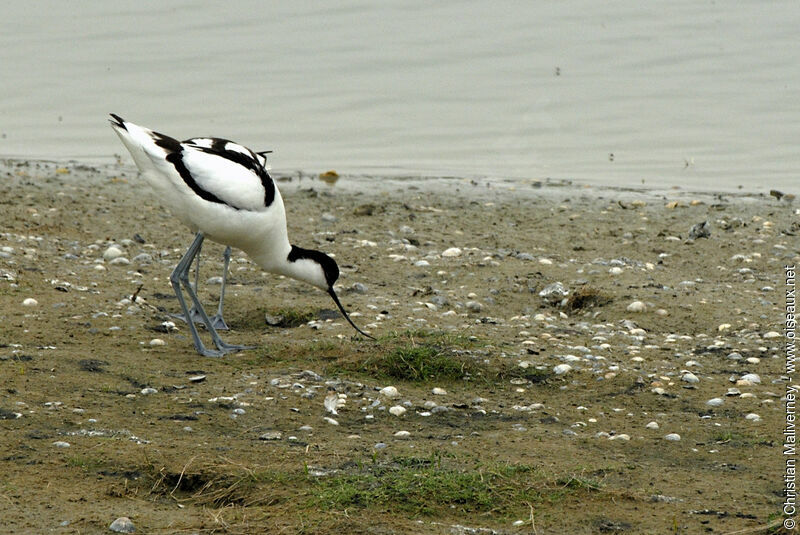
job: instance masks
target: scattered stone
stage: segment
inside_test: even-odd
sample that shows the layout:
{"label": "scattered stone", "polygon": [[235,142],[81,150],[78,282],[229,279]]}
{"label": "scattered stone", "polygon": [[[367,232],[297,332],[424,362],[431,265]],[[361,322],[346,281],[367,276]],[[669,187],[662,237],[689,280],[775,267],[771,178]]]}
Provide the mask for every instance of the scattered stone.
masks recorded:
{"label": "scattered stone", "polygon": [[692,226],[689,231],[689,239],[694,240],[701,238],[709,238],[711,234],[710,230],[710,226],[707,220]]}
{"label": "scattered stone", "polygon": [[546,302],[552,305],[560,304],[569,294],[569,290],[560,282],[555,282],[547,286],[539,292],[539,296]]}
{"label": "scattered stone", "polygon": [[126,517],[119,517],[110,524],[109,529],[114,532],[123,533],[133,533],[136,531],[135,527],[130,518]]}
{"label": "scattered stone", "polygon": [[756,422],[761,420],[761,418],[758,414],[754,413],[748,413],[745,417],[746,420]]}
{"label": "scattered stone", "polygon": [[478,313],[482,311],[483,306],[482,304],[475,301],[468,301],[465,306],[471,312]]}
{"label": "scattered stone", "polygon": [[148,395],[157,393],[158,391],[157,389],[150,387],[146,387],[141,390],[141,394],[144,395]]}
{"label": "scattered stone", "polygon": [[627,311],[640,313],[641,312],[645,312],[647,308],[645,303],[641,301],[632,301],[626,308]]}
{"label": "scattered stone", "polygon": [[659,424],[655,421],[652,421],[648,423],[644,426],[648,429],[656,430],[660,428]]}
{"label": "scattered stone", "polygon": [[355,282],[347,291],[352,292],[360,294],[366,294],[368,291],[368,287],[364,284],[359,282]]}
{"label": "scattered stone", "polygon": [[282,433],[279,431],[272,430],[274,431],[268,431],[264,433],[259,436],[259,440],[266,441],[274,441],[282,439]]}
{"label": "scattered stone", "polygon": [[38,301],[36,299],[32,298],[26,298],[22,303],[23,306],[30,307],[36,306],[38,305]]}
{"label": "scattered stone", "polygon": [[402,430],[395,433],[394,432],[394,437],[398,439],[407,439],[409,438],[411,434],[407,431]]}
{"label": "scattered stone", "polygon": [[709,399],[706,403],[706,405],[713,407],[717,407],[721,406],[724,402],[725,401],[721,398],[711,398],[713,399]]}
{"label": "scattered stone", "polygon": [[376,206],[372,204],[364,204],[357,207],[353,210],[353,214],[357,216],[371,216],[375,212]]}
{"label": "scattered stone", "polygon": [[197,383],[205,381],[206,377],[206,375],[196,375],[188,378],[189,381],[193,383]]}
{"label": "scattered stone", "polygon": [[676,433],[672,433],[665,435],[665,439],[669,441],[680,441],[681,439],[680,435]]}
{"label": "scattered stone", "polygon": [[690,372],[687,372],[682,375],[681,380],[688,383],[695,384],[693,383],[697,383],[700,381],[698,377],[694,374]]}
{"label": "scattered stone", "polygon": [[123,256],[123,251],[115,246],[110,246],[103,254],[103,260],[110,261]]}
{"label": "scattered stone", "polygon": [[58,448],[68,448],[71,446],[68,442],[62,441],[56,441],[52,443],[52,445]]}
{"label": "scattered stone", "polygon": [[556,375],[563,375],[567,373],[573,369],[571,365],[567,364],[559,364],[554,367],[553,370]]}
{"label": "scattered stone", "polygon": [[124,256],[120,256],[113,259],[108,263],[111,265],[129,265],[130,261]]}
{"label": "scattered stone", "polygon": [[388,386],[380,389],[379,394],[391,399],[397,398],[400,395],[396,387],[392,386]]}
{"label": "scattered stone", "polygon": [[743,375],[740,380],[748,382],[754,384],[759,384],[761,383],[761,379],[759,375],[754,373],[750,373]]}
{"label": "scattered stone", "polygon": [[406,412],[407,411],[404,407],[397,405],[396,406],[392,406],[389,410],[390,414],[394,415],[395,416],[403,416]]}
{"label": "scattered stone", "polygon": [[462,254],[462,250],[460,248],[456,247],[451,247],[442,252],[441,255],[443,257],[457,257],[461,255]]}
{"label": "scattered stone", "polygon": [[438,387],[434,387],[432,390],[432,394],[442,396],[447,395],[447,391],[445,389]]}
{"label": "scattered stone", "polygon": [[166,345],[166,343],[163,339],[157,338],[155,338],[150,340],[149,345],[152,346],[162,346]]}

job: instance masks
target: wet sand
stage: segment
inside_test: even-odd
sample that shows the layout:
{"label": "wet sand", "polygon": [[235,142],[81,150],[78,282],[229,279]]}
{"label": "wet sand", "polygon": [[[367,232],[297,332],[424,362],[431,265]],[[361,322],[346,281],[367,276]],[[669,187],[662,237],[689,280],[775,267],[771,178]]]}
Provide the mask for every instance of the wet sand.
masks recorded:
{"label": "wet sand", "polygon": [[[105,533],[116,517],[129,516],[139,532],[453,533],[453,524],[508,533],[610,533],[725,532],[767,525],[779,516],[783,483],[781,439],[787,383],[783,348],[784,266],[800,260],[796,206],[773,197],[602,189],[548,182],[494,183],[456,179],[429,181],[342,177],[332,185],[310,176],[279,177],[294,243],[335,254],[342,271],[338,291],[355,322],[378,338],[378,343],[356,337],[321,291],[264,273],[242,255],[234,254],[225,309],[232,329],[222,338],[258,348],[218,359],[197,356],[184,325],[167,314],[179,311],[167,278],[192,236],[159,206],[129,167],[6,161],[0,167],[0,338],[3,532]],[[388,360],[421,351],[447,361],[428,378],[392,376]],[[222,246],[210,243],[203,250],[200,296],[212,309],[220,287],[207,279],[220,275]],[[569,291],[563,303],[548,303],[538,293],[558,281]],[[297,327],[269,327],[264,315],[302,318]],[[711,237],[688,240],[690,226],[708,220]],[[324,400],[331,392],[345,402],[336,415],[325,409]],[[102,257],[114,243],[126,261],[108,262]],[[396,399],[378,392],[388,385],[398,388]]]}

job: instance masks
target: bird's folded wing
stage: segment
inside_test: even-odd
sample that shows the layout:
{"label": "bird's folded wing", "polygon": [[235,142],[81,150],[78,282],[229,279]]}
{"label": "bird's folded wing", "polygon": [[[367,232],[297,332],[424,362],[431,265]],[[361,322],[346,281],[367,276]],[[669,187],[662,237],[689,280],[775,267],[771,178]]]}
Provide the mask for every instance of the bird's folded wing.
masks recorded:
{"label": "bird's folded wing", "polygon": [[207,148],[185,146],[180,156],[184,166],[199,187],[231,207],[242,210],[263,211],[271,204],[274,194],[274,186],[271,179],[257,160],[251,166],[247,160],[251,155],[237,152],[241,158],[233,159]]}

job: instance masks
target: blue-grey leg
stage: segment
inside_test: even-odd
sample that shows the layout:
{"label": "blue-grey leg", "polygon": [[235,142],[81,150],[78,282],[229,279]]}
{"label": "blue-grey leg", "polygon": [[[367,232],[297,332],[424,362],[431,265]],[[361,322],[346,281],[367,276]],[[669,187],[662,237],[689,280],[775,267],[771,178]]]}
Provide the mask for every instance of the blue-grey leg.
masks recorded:
{"label": "blue-grey leg", "polygon": [[180,304],[185,317],[191,317],[180,287],[181,283],[191,299],[194,306],[210,334],[217,350],[209,349],[205,347],[200,338],[194,322],[188,322],[193,341],[197,351],[204,356],[219,357],[231,352],[250,348],[248,347],[228,344],[221,340],[201,304],[189,281],[189,272],[191,264],[201,248],[204,237],[202,232],[198,232],[194,240],[187,251],[171,274],[170,280]]}
{"label": "blue-grey leg", "polygon": [[224,264],[222,278],[222,283],[220,291],[220,295],[217,312],[215,315],[210,318],[213,325],[217,330],[230,330],[223,317],[223,305],[228,272],[231,255],[231,247],[227,246],[223,254]]}
{"label": "blue-grey leg", "polygon": [[[224,259],[224,267],[222,279],[222,285],[220,293],[220,298],[217,313],[213,316],[209,318],[212,324],[217,331],[222,330],[230,330],[224,319],[222,313],[225,287],[230,259],[231,253],[231,247],[226,247],[223,257]],[[199,287],[200,252],[202,244],[196,253],[195,276],[195,282],[194,287],[196,293]],[[189,311],[192,322],[206,325],[196,307],[192,306]],[[185,322],[187,322],[185,314],[172,314],[172,316]]]}

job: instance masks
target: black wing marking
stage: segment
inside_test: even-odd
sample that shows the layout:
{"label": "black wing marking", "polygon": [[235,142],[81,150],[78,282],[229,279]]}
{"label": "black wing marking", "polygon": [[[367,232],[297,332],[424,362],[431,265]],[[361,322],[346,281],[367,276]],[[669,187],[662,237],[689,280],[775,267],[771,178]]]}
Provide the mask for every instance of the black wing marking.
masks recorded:
{"label": "black wing marking", "polygon": [[[275,194],[275,186],[270,176],[253,151],[235,142],[222,138],[193,138],[183,142],[196,150],[222,157],[243,167],[254,173],[260,180],[265,192],[264,197],[264,207],[269,207],[274,200]],[[233,150],[228,147],[234,147],[240,150]]]}
{"label": "black wing marking", "polygon": [[152,132],[155,143],[166,151],[166,160],[173,165],[173,166],[187,185],[193,192],[206,201],[227,205],[238,210],[238,208],[230,205],[213,194],[199,186],[183,162],[182,155],[184,149],[182,144],[177,140],[171,137],[156,132]]}

